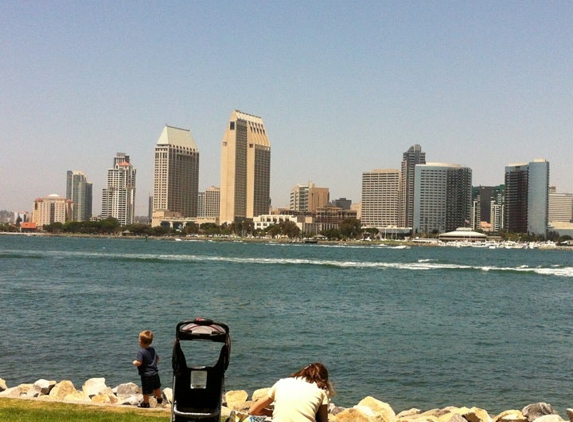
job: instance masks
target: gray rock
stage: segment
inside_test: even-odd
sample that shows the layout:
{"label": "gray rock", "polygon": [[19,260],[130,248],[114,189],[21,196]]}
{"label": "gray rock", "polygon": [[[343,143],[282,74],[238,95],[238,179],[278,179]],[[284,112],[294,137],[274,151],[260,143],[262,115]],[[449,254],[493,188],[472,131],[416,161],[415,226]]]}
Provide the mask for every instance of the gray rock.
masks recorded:
{"label": "gray rock", "polygon": [[134,395],[140,393],[141,391],[138,385],[134,383],[125,383],[119,385],[113,389],[113,391],[118,397],[122,398]]}
{"label": "gray rock", "polygon": [[551,405],[547,403],[543,402],[535,403],[525,406],[522,410],[522,414],[527,418],[529,422],[531,422],[537,419],[542,416],[547,415],[552,415],[557,413]]}

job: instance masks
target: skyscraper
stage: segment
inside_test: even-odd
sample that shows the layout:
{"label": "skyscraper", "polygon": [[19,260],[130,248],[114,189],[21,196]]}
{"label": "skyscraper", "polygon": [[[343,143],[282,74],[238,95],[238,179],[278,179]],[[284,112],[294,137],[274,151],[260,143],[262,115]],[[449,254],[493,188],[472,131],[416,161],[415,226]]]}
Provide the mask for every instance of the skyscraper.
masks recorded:
{"label": "skyscraper", "polygon": [[92,183],[88,182],[85,174],[80,171],[75,171],[67,170],[66,198],[73,201],[73,210],[71,218],[72,221],[88,221],[92,215]]}
{"label": "skyscraper", "polygon": [[416,144],[407,149],[409,150],[403,154],[403,160],[401,164],[401,171],[399,192],[398,205],[398,225],[401,227],[412,227],[413,223],[414,197],[414,188],[415,166],[418,164],[425,164],[426,162],[425,152],[423,152],[420,145]]}
{"label": "skyscraper", "polygon": [[537,159],[529,163],[511,164],[505,167],[505,183],[506,187],[505,200],[505,227],[507,231],[517,233],[526,233],[543,236],[547,234],[549,198],[549,162],[543,159]]}
{"label": "skyscraper", "polygon": [[455,164],[429,163],[415,165],[413,233],[440,233],[455,230],[460,227],[467,227],[471,222],[472,196],[472,169]]}
{"label": "skyscraper", "polygon": [[153,210],[163,210],[181,213],[181,217],[196,217],[198,204],[199,164],[199,151],[189,130],[172,127],[166,125],[163,130],[157,142],[155,149],[153,202]]}
{"label": "skyscraper", "polygon": [[369,172],[364,172],[362,176],[362,207],[361,222],[363,226],[384,227],[397,226],[398,195],[400,172],[394,169],[377,169]]}
{"label": "skyscraper", "polygon": [[234,110],[231,114],[222,142],[220,202],[220,223],[227,223],[268,213],[270,206],[270,172],[271,150],[270,144],[262,118]]}
{"label": "skyscraper", "polygon": [[117,219],[121,225],[134,224],[135,203],[136,169],[130,164],[130,157],[124,153],[118,152],[114,158],[114,163],[112,168],[108,169],[107,176],[107,187],[103,189],[102,200],[102,218],[112,217]]}

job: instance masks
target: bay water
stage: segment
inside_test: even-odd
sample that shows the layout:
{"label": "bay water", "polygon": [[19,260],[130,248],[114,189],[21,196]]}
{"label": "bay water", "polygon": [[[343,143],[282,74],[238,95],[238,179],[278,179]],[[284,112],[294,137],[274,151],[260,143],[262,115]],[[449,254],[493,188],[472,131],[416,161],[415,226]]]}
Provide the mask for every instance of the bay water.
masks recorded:
{"label": "bay water", "polygon": [[[484,407],[490,414],[540,401],[551,403],[563,416],[567,407],[572,407],[573,307],[573,255],[572,251],[421,247],[401,249],[371,245],[323,245],[98,238],[82,238],[0,235],[0,376],[10,386],[45,379],[73,381],[77,389],[90,377],[105,377],[108,386],[140,381],[131,363],[136,354],[138,332],[149,328],[155,335],[153,344],[162,358],[159,369],[164,387],[171,387],[171,353],[177,322],[198,317],[209,318],[229,324],[232,340],[231,361],[226,376],[226,390],[253,390],[268,386],[313,361],[322,361],[328,368],[338,394],[332,402],[349,408],[368,395],[389,403],[397,412],[414,407],[424,410],[451,405]],[[200,365],[203,357],[198,353],[192,357]]]}

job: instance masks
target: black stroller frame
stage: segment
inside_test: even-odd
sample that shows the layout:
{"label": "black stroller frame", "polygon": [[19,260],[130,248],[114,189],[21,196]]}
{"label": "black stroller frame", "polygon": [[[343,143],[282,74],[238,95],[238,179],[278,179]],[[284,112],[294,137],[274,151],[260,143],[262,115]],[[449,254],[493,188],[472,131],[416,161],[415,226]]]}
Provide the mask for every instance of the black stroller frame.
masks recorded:
{"label": "black stroller frame", "polygon": [[[224,389],[224,376],[229,364],[231,343],[229,333],[229,327],[225,324],[208,319],[197,318],[193,320],[186,320],[177,324],[176,331],[176,338],[173,350],[172,360],[173,374],[173,400],[171,416],[171,422],[201,421],[206,422],[219,422],[221,415],[221,406]],[[181,341],[195,341],[195,340],[221,343],[221,348],[217,362],[214,366],[187,366],[186,359],[181,346]]]}

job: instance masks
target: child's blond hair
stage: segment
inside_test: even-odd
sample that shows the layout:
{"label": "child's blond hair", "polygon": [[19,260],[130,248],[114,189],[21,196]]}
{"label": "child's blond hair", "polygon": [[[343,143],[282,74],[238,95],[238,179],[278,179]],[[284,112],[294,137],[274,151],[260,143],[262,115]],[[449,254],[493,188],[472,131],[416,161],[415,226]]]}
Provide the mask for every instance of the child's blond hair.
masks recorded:
{"label": "child's blond hair", "polygon": [[139,340],[143,346],[150,346],[153,340],[153,335],[152,331],[148,330],[145,330],[139,333]]}

